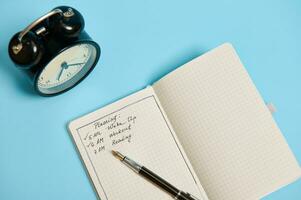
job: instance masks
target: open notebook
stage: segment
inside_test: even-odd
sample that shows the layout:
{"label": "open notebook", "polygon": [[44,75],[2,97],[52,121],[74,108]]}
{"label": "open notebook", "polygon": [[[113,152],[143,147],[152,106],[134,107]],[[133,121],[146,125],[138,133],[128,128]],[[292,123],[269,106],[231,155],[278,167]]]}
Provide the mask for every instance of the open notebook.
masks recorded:
{"label": "open notebook", "polygon": [[301,174],[301,170],[290,149],[233,48],[230,44],[224,44],[182,66],[148,87],[103,108],[72,121],[69,125],[69,129],[95,188],[101,200],[152,200],[156,199],[165,200],[173,198],[130,170],[113,157],[109,150],[118,150],[144,165],[177,187],[198,197],[203,200],[255,200],[299,178]]}

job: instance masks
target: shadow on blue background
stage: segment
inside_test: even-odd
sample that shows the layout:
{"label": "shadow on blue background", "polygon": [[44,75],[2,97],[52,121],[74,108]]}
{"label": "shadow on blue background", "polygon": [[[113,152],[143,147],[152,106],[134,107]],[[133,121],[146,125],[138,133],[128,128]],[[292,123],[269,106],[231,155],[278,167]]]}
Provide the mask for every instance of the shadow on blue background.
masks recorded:
{"label": "shadow on blue background", "polygon": [[[34,200],[38,199],[49,200],[58,199],[71,200],[93,200],[97,198],[95,193],[66,128],[67,123],[77,117],[94,110],[153,83],[167,73],[197,56],[224,42],[231,42],[236,49],[257,87],[266,101],[273,101],[278,111],[275,118],[288,142],[298,161],[301,162],[301,135],[300,131],[301,95],[300,89],[301,83],[300,39],[301,31],[301,2],[297,0],[279,1],[255,1],[222,0],[218,1],[190,0],[185,1],[175,0],[156,1],[152,0],[112,1],[97,0],[85,1],[40,1],[36,0],[18,1],[10,1],[2,0],[0,7],[0,138],[0,200]],[[12,35],[21,30],[35,19],[58,5],[69,5],[78,9],[84,16],[86,23],[85,29],[102,48],[102,56],[94,71],[81,83],[69,92],[53,98],[40,97],[35,94],[29,82],[8,58],[7,45]],[[263,198],[267,200],[301,200],[301,180]]]}

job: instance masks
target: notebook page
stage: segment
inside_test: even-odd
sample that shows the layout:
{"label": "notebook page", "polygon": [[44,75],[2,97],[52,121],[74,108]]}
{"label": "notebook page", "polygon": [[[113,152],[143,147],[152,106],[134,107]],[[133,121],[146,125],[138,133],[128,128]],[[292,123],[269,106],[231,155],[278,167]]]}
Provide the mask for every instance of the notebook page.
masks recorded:
{"label": "notebook page", "polygon": [[154,199],[167,200],[173,199],[169,195],[138,175],[110,154],[112,149],[117,150],[136,161],[144,165],[180,189],[199,197],[203,200],[207,200],[206,194],[202,188],[197,177],[194,172],[174,133],[151,87],[149,87],[143,90],[121,100],[71,122],[69,126],[69,129],[95,188],[101,200],[119,200],[123,199],[138,200],[152,200]]}
{"label": "notebook page", "polygon": [[195,59],[167,75],[153,85],[154,89],[184,149],[210,200],[252,200],[260,198],[286,184],[291,182],[300,176],[300,168],[272,117],[231,45],[225,44]]}

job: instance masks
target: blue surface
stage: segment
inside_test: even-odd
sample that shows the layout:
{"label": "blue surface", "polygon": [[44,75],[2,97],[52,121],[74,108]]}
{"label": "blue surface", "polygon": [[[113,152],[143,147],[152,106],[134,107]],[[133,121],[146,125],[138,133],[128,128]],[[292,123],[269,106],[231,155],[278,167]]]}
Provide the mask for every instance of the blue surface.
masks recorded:
{"label": "blue surface", "polygon": [[[279,1],[265,0],[242,1],[236,0],[213,1],[191,0],[156,0],[106,1],[102,0],[86,1],[40,1],[36,0],[18,1],[2,0],[0,4],[0,53],[0,200],[51,200],[55,199],[74,200],[95,200],[96,196],[66,128],[67,122],[81,115],[103,106],[144,87],[180,65],[202,53],[227,41],[234,45],[257,87],[266,101],[272,101],[278,109],[275,117],[297,159],[301,164],[301,134],[300,130],[301,96],[301,38],[301,1],[295,0]],[[90,76],[74,89],[62,95],[51,98],[40,97],[34,94],[26,78],[14,67],[7,54],[7,44],[12,35],[26,26],[35,19],[58,5],[70,5],[81,11],[85,18],[87,32],[101,45],[103,52],[100,62]],[[301,180],[267,196],[265,200],[301,200]]]}

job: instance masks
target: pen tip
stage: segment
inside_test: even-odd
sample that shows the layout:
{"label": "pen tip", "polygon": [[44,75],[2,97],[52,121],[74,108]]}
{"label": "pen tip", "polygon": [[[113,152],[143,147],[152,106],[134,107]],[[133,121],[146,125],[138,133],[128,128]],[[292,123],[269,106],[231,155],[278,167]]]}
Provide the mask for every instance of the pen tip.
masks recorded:
{"label": "pen tip", "polygon": [[117,153],[117,151],[113,150],[111,150],[111,153],[115,156]]}
{"label": "pen tip", "polygon": [[120,160],[122,160],[126,157],[119,152],[114,150],[111,150],[112,154],[117,158]]}

